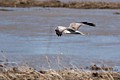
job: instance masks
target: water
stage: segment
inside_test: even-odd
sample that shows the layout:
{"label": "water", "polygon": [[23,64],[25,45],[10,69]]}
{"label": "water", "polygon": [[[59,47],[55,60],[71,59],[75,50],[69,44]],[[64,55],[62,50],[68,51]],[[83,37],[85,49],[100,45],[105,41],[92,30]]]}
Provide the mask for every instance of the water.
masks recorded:
{"label": "water", "polygon": [[[58,54],[62,58],[61,63],[66,66],[69,66],[73,64],[76,65],[88,65],[92,63],[105,64],[112,66],[119,66],[120,56],[120,32],[119,27],[120,15],[116,15],[112,13],[117,12],[119,12],[119,10],[105,9],[77,9],[57,8],[41,8],[37,7],[33,8],[6,8],[14,11],[0,11],[0,45],[1,55],[4,55],[12,61],[25,61],[33,65],[34,67],[37,63],[38,64],[41,66],[46,66],[47,64],[44,54],[50,56],[51,63],[52,65],[56,65],[57,64],[52,64],[52,61],[57,63],[57,56]],[[89,33],[89,35],[82,36],[80,35],[75,35],[65,34],[64,33],[62,37],[57,37],[54,30],[56,26],[60,25],[64,26],[68,26],[72,22],[82,22],[80,21],[85,21],[92,22],[96,24],[96,27],[83,26],[80,30],[81,31],[85,33]],[[1,59],[3,59],[3,56],[1,56]],[[44,65],[40,65],[41,63]],[[31,60],[32,57],[32,62]]]}

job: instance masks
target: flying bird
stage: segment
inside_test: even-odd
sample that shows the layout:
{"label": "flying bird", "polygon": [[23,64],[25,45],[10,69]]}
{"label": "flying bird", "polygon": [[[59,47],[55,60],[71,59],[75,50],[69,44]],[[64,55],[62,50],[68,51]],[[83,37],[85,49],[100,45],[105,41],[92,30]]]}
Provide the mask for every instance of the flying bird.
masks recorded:
{"label": "flying bird", "polygon": [[63,33],[68,34],[75,34],[86,35],[84,33],[78,30],[82,25],[87,25],[95,27],[96,25],[92,23],[86,22],[75,22],[77,23],[73,22],[75,23],[70,23],[69,27],[61,26],[59,26],[55,28],[55,33],[56,31],[57,36],[60,36],[58,37],[62,36]]}

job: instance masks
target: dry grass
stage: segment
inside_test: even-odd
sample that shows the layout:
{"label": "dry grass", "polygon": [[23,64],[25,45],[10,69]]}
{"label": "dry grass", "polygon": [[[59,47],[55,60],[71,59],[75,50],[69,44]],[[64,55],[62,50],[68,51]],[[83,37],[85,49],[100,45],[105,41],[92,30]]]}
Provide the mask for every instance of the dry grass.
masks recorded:
{"label": "dry grass", "polygon": [[13,7],[31,7],[35,6],[44,7],[60,7],[71,8],[86,9],[120,9],[120,2],[71,2],[65,3],[58,0],[52,0],[46,1],[42,1],[28,0],[18,1],[20,0],[9,0],[11,1],[7,0],[1,0],[0,2],[0,6]]}
{"label": "dry grass", "polygon": [[[58,70],[55,70],[51,69],[51,65],[50,60],[48,56],[45,56],[47,62],[49,67],[49,69],[43,70],[37,70],[31,67],[30,67],[26,64],[18,64],[11,66],[13,65],[9,66],[11,65],[9,64],[13,64],[7,61],[9,60],[5,61],[1,61],[0,66],[0,80],[120,80],[120,72],[115,72],[112,67],[104,66],[105,65],[101,66],[98,66],[95,64],[88,67],[87,68],[87,69],[80,68],[80,69],[76,67],[70,68],[64,68],[64,67]],[[63,66],[61,63],[60,55],[58,55],[57,58],[58,62],[57,62],[60,67]],[[2,56],[6,59],[5,55]]]}
{"label": "dry grass", "polygon": [[32,4],[36,4],[33,2],[37,2],[33,0],[0,0],[0,6],[9,7],[32,7],[34,5]]}
{"label": "dry grass", "polygon": [[50,69],[45,71],[44,69],[44,71],[42,70],[38,71],[30,67],[26,66],[18,66],[14,67],[0,66],[0,80],[120,80],[120,73],[111,71],[105,71],[103,70],[99,71],[93,70],[95,71],[87,71],[80,69],[71,69],[73,68],[69,69],[55,70]]}
{"label": "dry grass", "polygon": [[70,2],[69,5],[70,8],[76,8],[89,9],[120,9],[120,3],[116,2],[112,2],[106,3],[108,2]]}

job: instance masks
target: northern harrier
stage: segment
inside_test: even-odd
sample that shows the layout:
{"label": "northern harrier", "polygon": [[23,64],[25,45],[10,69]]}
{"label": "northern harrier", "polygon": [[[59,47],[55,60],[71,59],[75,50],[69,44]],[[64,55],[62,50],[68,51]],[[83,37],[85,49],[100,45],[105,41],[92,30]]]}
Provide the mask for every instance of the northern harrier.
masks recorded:
{"label": "northern harrier", "polygon": [[63,33],[68,34],[76,34],[85,35],[85,34],[77,30],[83,25],[87,25],[95,27],[95,24],[87,22],[78,22],[76,23],[70,23],[70,26],[69,27],[59,26],[56,28],[55,27],[55,31],[58,36],[62,36]]}

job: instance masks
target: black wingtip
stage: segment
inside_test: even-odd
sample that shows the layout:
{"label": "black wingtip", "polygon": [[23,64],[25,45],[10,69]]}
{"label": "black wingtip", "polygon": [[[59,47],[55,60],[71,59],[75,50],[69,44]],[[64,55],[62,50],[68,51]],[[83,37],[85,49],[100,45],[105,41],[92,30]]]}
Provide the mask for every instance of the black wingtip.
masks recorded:
{"label": "black wingtip", "polygon": [[96,25],[93,23],[85,22],[81,22],[81,23],[91,26],[95,27]]}

